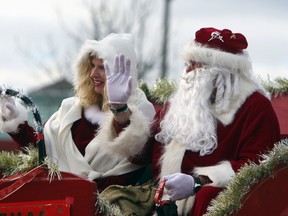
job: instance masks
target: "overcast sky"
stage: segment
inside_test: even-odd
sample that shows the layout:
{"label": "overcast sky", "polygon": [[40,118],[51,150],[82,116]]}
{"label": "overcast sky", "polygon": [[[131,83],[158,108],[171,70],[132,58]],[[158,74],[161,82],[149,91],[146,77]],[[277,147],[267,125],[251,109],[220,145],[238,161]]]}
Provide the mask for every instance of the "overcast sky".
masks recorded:
{"label": "overcast sky", "polygon": [[[169,48],[171,54],[169,60],[174,62],[169,69],[172,74],[176,77],[182,72],[183,63],[179,57],[179,51],[182,46],[190,40],[194,38],[194,32],[203,27],[214,27],[220,29],[228,28],[235,32],[239,32],[244,34],[249,42],[248,51],[251,57],[255,73],[265,79],[269,75],[271,79],[278,77],[284,77],[288,78],[288,6],[287,0],[244,0],[240,1],[222,0],[203,0],[199,1],[187,0],[171,0],[171,20],[172,24],[170,28],[171,38],[172,43]],[[35,74],[36,68],[23,57],[19,52],[19,43],[34,50],[41,50],[46,43],[48,35],[65,47],[65,36],[58,23],[55,9],[64,10],[67,23],[72,26],[80,17],[85,15],[81,9],[81,0],[0,0],[0,45],[1,49],[0,56],[0,85],[5,85],[26,91],[37,86],[46,84],[48,80],[36,78]],[[155,14],[155,18],[162,19],[162,12],[161,3],[165,0],[155,0],[155,8],[158,14]],[[39,56],[45,58],[45,53],[38,52]],[[117,1],[118,4],[124,0]]]}

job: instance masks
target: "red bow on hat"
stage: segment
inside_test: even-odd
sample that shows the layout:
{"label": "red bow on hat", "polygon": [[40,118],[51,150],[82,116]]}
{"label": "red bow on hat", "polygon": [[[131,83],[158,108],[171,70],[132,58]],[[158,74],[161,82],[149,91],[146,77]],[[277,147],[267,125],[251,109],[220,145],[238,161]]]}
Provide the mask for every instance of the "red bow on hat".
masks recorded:
{"label": "red bow on hat", "polygon": [[205,46],[222,50],[222,51],[229,52],[234,54],[241,53],[243,49],[246,49],[248,45],[247,41],[245,37],[245,36],[240,33],[232,33],[232,31],[227,29],[220,30],[213,28],[202,28],[196,32],[195,37],[195,41]]}

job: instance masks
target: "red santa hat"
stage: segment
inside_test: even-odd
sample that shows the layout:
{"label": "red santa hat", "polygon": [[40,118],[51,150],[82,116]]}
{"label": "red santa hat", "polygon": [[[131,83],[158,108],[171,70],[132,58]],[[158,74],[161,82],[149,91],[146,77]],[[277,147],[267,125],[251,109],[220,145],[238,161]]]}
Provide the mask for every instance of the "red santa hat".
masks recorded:
{"label": "red santa hat", "polygon": [[182,54],[182,56],[186,62],[191,60],[197,62],[213,66],[226,68],[236,72],[245,71],[251,69],[251,63],[248,54],[244,51],[248,46],[245,36],[240,33],[232,33],[232,31],[227,29],[219,30],[215,28],[209,27],[211,28],[202,28],[195,33],[195,39],[184,47]]}

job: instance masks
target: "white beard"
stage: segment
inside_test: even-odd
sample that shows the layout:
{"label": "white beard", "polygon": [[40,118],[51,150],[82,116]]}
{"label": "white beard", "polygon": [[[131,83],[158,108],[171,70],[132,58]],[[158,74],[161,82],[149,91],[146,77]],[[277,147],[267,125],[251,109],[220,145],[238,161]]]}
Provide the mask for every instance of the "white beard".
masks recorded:
{"label": "white beard", "polygon": [[178,142],[187,145],[187,150],[190,150],[194,152],[198,152],[202,156],[212,153],[217,147],[216,125],[216,121],[211,112],[211,104],[210,99],[213,89],[213,81],[217,75],[210,69],[200,68],[188,73],[184,72],[178,89],[170,101],[171,105],[160,125],[161,131],[156,136],[156,138],[160,143],[169,144],[173,138]]}

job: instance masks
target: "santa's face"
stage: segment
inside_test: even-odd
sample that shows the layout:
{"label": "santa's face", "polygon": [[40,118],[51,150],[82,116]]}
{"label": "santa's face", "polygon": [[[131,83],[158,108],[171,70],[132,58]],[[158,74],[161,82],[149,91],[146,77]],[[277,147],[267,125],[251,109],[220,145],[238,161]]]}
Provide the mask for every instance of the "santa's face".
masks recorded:
{"label": "santa's face", "polygon": [[186,65],[185,70],[186,73],[188,73],[198,68],[202,68],[202,63],[197,62],[190,60],[189,62],[184,65]]}
{"label": "santa's face", "polygon": [[93,57],[91,63],[91,67],[90,78],[92,79],[94,86],[94,91],[99,94],[103,94],[104,90],[104,88],[106,80],[105,68],[104,67],[103,60],[100,59],[96,57]]}

